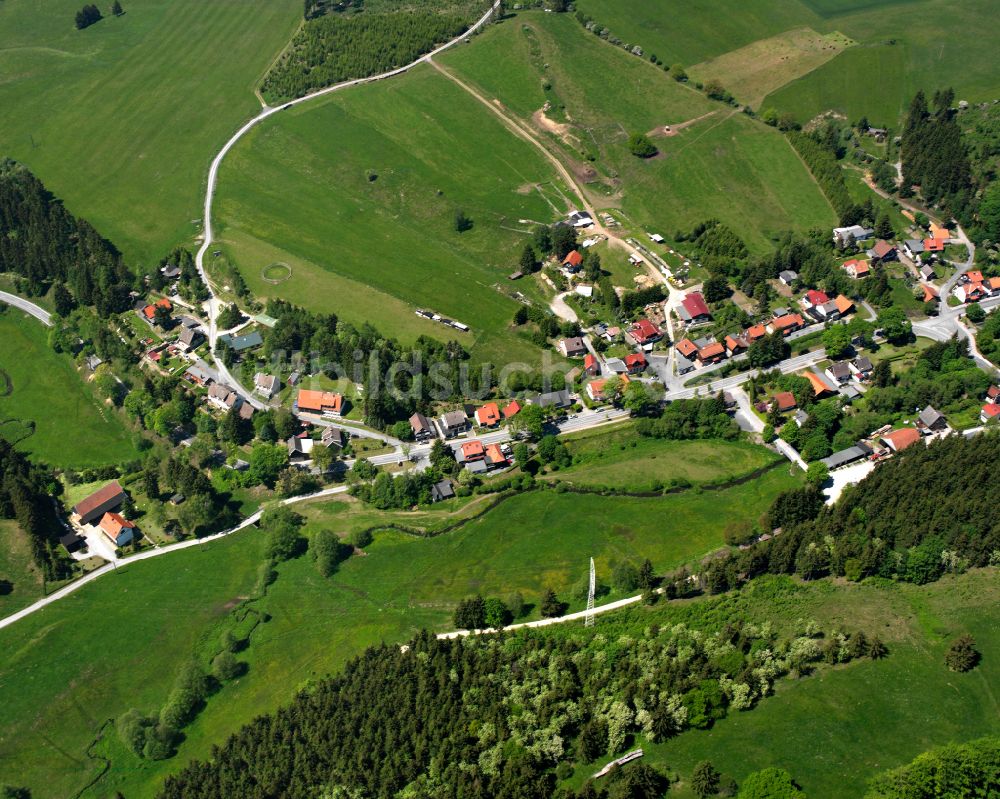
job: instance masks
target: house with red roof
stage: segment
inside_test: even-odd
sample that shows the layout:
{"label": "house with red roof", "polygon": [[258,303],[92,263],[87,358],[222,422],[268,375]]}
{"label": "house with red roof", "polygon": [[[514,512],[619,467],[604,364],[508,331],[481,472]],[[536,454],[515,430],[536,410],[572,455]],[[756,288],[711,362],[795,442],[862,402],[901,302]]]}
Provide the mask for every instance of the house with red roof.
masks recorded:
{"label": "house with red roof", "polygon": [[727,351],[730,356],[738,354],[746,350],[748,347],[746,340],[740,336],[727,335],[724,342]]}
{"label": "house with red roof", "polygon": [[488,444],[485,449],[485,460],[489,468],[499,468],[508,464],[508,459],[503,453],[499,444]]}
{"label": "house with red roof", "polygon": [[521,411],[522,407],[517,400],[513,400],[504,408],[503,412],[505,419],[509,419],[516,415]]}
{"label": "house with red roof", "polygon": [[894,245],[884,240],[878,240],[872,249],[867,250],[868,257],[873,261],[883,262],[896,260],[897,256],[897,250]]}
{"label": "house with red roof", "polygon": [[574,272],[579,271],[582,264],[583,258],[580,252],[574,249],[568,253],[562,262],[562,267],[568,271]]}
{"label": "house with red roof", "polygon": [[786,391],[777,393],[774,396],[774,401],[777,405],[778,411],[784,413],[794,410],[797,406],[797,402],[793,393]]}
{"label": "house with red roof", "polygon": [[688,359],[692,359],[698,352],[698,348],[689,338],[683,338],[675,344],[675,348],[679,354]]}
{"label": "house with red roof", "polygon": [[643,353],[633,353],[625,357],[624,361],[628,374],[633,375],[640,374],[645,371],[648,365],[647,359]]}
{"label": "house with red roof", "polygon": [[962,303],[978,302],[988,297],[991,294],[982,281],[970,281],[970,282],[956,286],[953,293]]}
{"label": "house with red roof", "polygon": [[800,301],[800,304],[807,310],[815,307],[824,305],[830,301],[829,296],[824,292],[813,289],[808,291]]}
{"label": "house with red roof", "polygon": [[834,393],[834,389],[830,386],[817,374],[811,371],[805,371],[800,376],[805,377],[810,383],[813,390],[814,396],[818,398],[828,394]]}
{"label": "house with red roof", "polygon": [[884,445],[894,452],[900,452],[921,440],[921,433],[915,428],[901,428],[882,435],[881,440]]}
{"label": "house with red roof", "polygon": [[584,372],[591,376],[595,376],[600,373],[600,366],[596,358],[593,354],[589,353],[584,357]]}
{"label": "house with red roof", "polygon": [[849,276],[854,279],[861,279],[867,277],[870,273],[870,266],[868,261],[859,259],[852,259],[843,263],[842,267]]}
{"label": "house with red roof", "polygon": [[134,532],[136,525],[115,512],[106,512],[100,520],[99,527],[106,537],[117,547],[121,547],[134,540]]}
{"label": "house with red roof", "polygon": [[485,448],[481,441],[475,440],[466,442],[461,445],[462,462],[471,462],[484,460],[486,456]]}
{"label": "house with red roof", "polygon": [[752,343],[765,337],[768,333],[766,326],[763,324],[757,324],[750,327],[746,330],[745,337],[748,343]]}
{"label": "house with red roof", "polygon": [[637,346],[644,346],[651,345],[662,338],[663,333],[657,326],[647,319],[643,318],[634,324],[626,333],[626,338],[632,342]]}
{"label": "house with red roof", "polygon": [[768,325],[766,330],[770,333],[780,332],[785,336],[805,326],[805,322],[802,316],[797,314],[786,314],[773,320]]}
{"label": "house with red roof", "polygon": [[1000,404],[988,403],[982,406],[980,417],[981,424],[985,424],[1000,416]]}
{"label": "house with red roof", "polygon": [[502,418],[499,407],[496,403],[488,403],[475,410],[475,416],[477,423],[481,426],[490,428],[498,426]]}
{"label": "house with red roof", "polygon": [[725,359],[726,355],[726,350],[723,344],[716,342],[712,342],[699,349],[697,355],[697,360],[704,365],[717,363]]}
{"label": "house with red roof", "polygon": [[299,412],[307,412],[321,415],[338,417],[342,415],[344,403],[342,394],[316,390],[299,389],[295,405]]}
{"label": "house with red roof", "polygon": [[685,324],[690,325],[697,324],[709,321],[712,317],[706,302],[703,296],[700,292],[690,292],[684,298],[681,305],[676,309],[678,316]]}
{"label": "house with red roof", "polygon": [[924,253],[939,253],[944,252],[946,244],[944,240],[932,238],[928,238],[923,241],[924,249]]}

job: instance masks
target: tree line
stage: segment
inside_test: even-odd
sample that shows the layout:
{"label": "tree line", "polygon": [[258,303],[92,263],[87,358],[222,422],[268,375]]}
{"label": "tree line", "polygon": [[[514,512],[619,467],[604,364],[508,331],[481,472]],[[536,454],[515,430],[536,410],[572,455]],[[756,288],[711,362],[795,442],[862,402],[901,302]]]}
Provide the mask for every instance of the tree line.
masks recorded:
{"label": "tree line", "polygon": [[864,799],[938,799],[944,797],[991,797],[1000,792],[1000,737],[991,736],[959,744],[954,743],[925,752],[906,765],[882,774],[872,780]]}
{"label": "tree line", "polygon": [[302,96],[310,92],[348,79],[368,77],[406,65],[435,47],[461,34],[468,27],[464,17],[459,15],[416,11],[402,11],[386,14],[330,15],[308,20],[294,37],[289,47],[264,78],[261,89],[268,101],[278,101]]}
{"label": "tree line", "polygon": [[832,507],[825,504],[821,492],[810,485],[780,494],[759,524],[764,532],[782,528],[779,536],[712,561],[705,570],[705,583],[713,593],[731,589],[760,574],[797,574],[808,580],[835,574],[855,581],[872,576],[922,584],[938,579],[942,574],[1000,563],[1000,522],[988,492],[983,490],[1000,464],[1000,447],[996,433],[984,433],[972,438],[954,435],[937,440],[928,446],[913,446],[883,464],[856,486],[849,487]]}
{"label": "tree line", "polygon": [[100,316],[108,316],[128,309],[135,278],[124,263],[120,252],[85,220],[73,216],[65,207],[26,167],[8,159],[0,161],[0,272],[10,272],[25,279],[28,293],[33,296],[44,294],[53,283],[68,287],[78,303],[95,306]]}
{"label": "tree line", "polygon": [[[252,722],[212,751],[210,761],[193,763],[165,781],[160,799],[211,799],[234,796],[250,799],[305,799],[317,796],[424,797],[439,799],[598,799],[659,799],[669,784],[666,776],[642,764],[619,769],[599,785],[589,780],[578,792],[556,786],[556,781],[605,755],[625,752],[639,736],[659,742],[690,728],[707,728],[728,712],[753,707],[785,673],[807,674],[818,662],[840,663],[885,650],[861,633],[826,633],[810,625],[782,638],[766,628],[738,621],[707,631],[680,624],[659,626],[646,619],[629,634],[612,640],[579,630],[555,633],[536,630],[444,641],[424,631],[408,644],[375,646],[348,663],[342,674],[322,681],[299,694],[291,704]],[[475,600],[462,611],[474,623],[488,611]]]}

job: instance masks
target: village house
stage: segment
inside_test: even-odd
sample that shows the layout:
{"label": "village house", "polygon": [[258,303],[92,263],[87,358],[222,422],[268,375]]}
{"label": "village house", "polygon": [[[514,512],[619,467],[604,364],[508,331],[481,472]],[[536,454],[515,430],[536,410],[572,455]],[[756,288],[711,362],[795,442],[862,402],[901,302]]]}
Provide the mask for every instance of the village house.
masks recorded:
{"label": "village house", "polygon": [[287,440],[286,444],[288,449],[289,461],[293,463],[301,463],[311,459],[311,453],[315,444],[314,440],[307,436],[303,437],[297,436],[293,436]]}
{"label": "village house", "polygon": [[712,317],[706,302],[703,296],[700,292],[690,292],[683,299],[681,305],[677,307],[676,311],[680,320],[689,326],[704,323],[710,321]]}
{"label": "village house", "polygon": [[625,357],[624,362],[628,375],[637,375],[643,373],[646,369],[648,365],[647,359],[643,353],[633,353]]}
{"label": "village house", "polygon": [[719,363],[726,358],[726,350],[723,344],[716,342],[710,342],[699,348],[696,358],[702,365]]}
{"label": "village house", "polygon": [[861,279],[867,277],[870,273],[870,269],[869,262],[861,259],[852,259],[843,263],[842,267],[849,276],[854,279]]}
{"label": "village house", "polygon": [[342,450],[346,444],[346,434],[342,429],[330,426],[326,426],[323,430],[321,437],[321,443],[328,448],[334,447],[338,449]]}
{"label": "village house", "polygon": [[987,403],[982,406],[980,417],[981,424],[986,424],[1000,416],[1000,404],[994,403]]}
{"label": "village house", "polygon": [[935,222],[931,222],[930,227],[930,234],[931,238],[939,240],[946,244],[949,242],[952,237],[951,231],[947,227],[942,226]]}
{"label": "village house", "polygon": [[805,295],[799,301],[800,304],[806,311],[829,302],[830,298],[826,293],[819,290],[812,289],[807,291]]}
{"label": "village house", "polygon": [[724,342],[727,352],[731,357],[745,351],[748,347],[747,341],[743,338],[739,336],[727,335]]}
{"label": "village house", "polygon": [[967,303],[978,302],[988,297],[990,293],[982,281],[969,281],[971,282],[957,285],[953,291],[954,296],[958,298],[960,302]]}
{"label": "village house", "polygon": [[918,416],[916,424],[918,430],[925,435],[944,431],[949,429],[946,418],[929,404],[921,412]]}
{"label": "village house", "polygon": [[204,387],[214,382],[214,374],[204,362],[198,361],[187,369],[183,375],[184,379],[193,384]]}
{"label": "village house", "polygon": [[297,412],[304,412],[327,416],[340,417],[344,409],[344,400],[342,394],[316,390],[300,389],[297,394],[295,405]]}
{"label": "village house", "polygon": [[925,264],[919,270],[920,278],[926,281],[935,279],[937,276],[935,269],[931,264]]}
{"label": "village house", "polygon": [[895,261],[897,257],[897,251],[895,246],[889,242],[879,239],[871,249],[867,250],[867,255],[871,261],[881,263],[891,261]]}
{"label": "village house", "polygon": [[684,375],[692,371],[697,367],[694,361],[682,355],[678,354],[675,360],[676,370],[679,375]]}
{"label": "village house", "polygon": [[128,496],[117,481],[112,481],[87,497],[74,506],[72,510],[80,524],[90,524],[99,519],[107,512],[121,505]]}
{"label": "village house", "polygon": [[178,347],[184,351],[188,351],[196,349],[205,340],[200,330],[194,327],[184,327],[181,331],[178,337]]}
{"label": "village house", "polygon": [[503,410],[504,419],[509,419],[515,416],[521,411],[522,407],[517,400],[512,400]]}
{"label": "village house", "polygon": [[626,340],[637,346],[646,348],[651,346],[662,338],[662,331],[648,319],[643,318],[634,324],[626,333]]}
{"label": "village house", "polygon": [[165,309],[168,314],[174,309],[171,302],[168,298],[162,298],[152,304],[146,304],[141,306],[139,310],[139,316],[152,326],[156,321],[156,314],[157,308]]}
{"label": "village house", "polygon": [[433,422],[425,416],[419,412],[413,414],[408,420],[416,441],[423,442],[436,438],[436,432],[433,426]]}
{"label": "village house", "polygon": [[454,489],[451,480],[446,479],[432,485],[431,492],[431,498],[434,503],[450,499],[455,497]]}
{"label": "village house", "polygon": [[852,374],[849,363],[843,362],[837,362],[832,364],[825,371],[826,376],[836,385],[843,385],[851,381]]}
{"label": "village house", "polygon": [[488,467],[492,469],[504,467],[508,464],[508,460],[502,450],[500,445],[494,443],[486,446],[485,451],[485,459]]}
{"label": "village house", "polygon": [[584,228],[592,226],[594,222],[591,216],[586,212],[574,210],[567,215],[568,222],[575,228]]}
{"label": "village house", "polygon": [[209,403],[220,410],[227,411],[241,404],[241,399],[237,393],[230,387],[221,383],[215,383],[208,390],[207,398]]}
{"label": "village house", "polygon": [[570,406],[573,402],[570,392],[566,388],[558,391],[546,392],[534,395],[527,399],[528,404],[534,405],[542,409],[551,408],[562,409]]}
{"label": "village house", "polygon": [[621,358],[610,358],[605,361],[605,366],[608,372],[618,375],[624,374],[627,370],[625,363]]}
{"label": "village house", "polygon": [[171,264],[167,264],[159,269],[166,280],[173,280],[181,276],[181,269],[175,265]]}
{"label": "village house", "polygon": [[859,225],[843,227],[833,229],[833,241],[835,245],[841,249],[845,249],[869,238],[874,234],[874,230],[865,228]]}
{"label": "village house", "polygon": [[986,402],[990,404],[1000,404],[1000,386],[995,385],[991,385],[986,392]]}
{"label": "village house", "polygon": [[778,279],[784,286],[791,286],[798,278],[798,273],[792,270],[784,270],[779,273]]}
{"label": "village house", "polygon": [[921,287],[923,291],[923,295],[922,302],[927,303],[939,300],[939,294],[936,288],[927,284],[923,284]]}
{"label": "village house", "polygon": [[919,441],[921,438],[920,432],[914,428],[902,428],[883,434],[881,437],[882,444],[894,453],[900,452]]}
{"label": "village house", "polygon": [[463,443],[460,448],[462,462],[466,463],[485,460],[486,454],[485,448],[481,441],[474,440]]}
{"label": "village house", "polygon": [[868,458],[872,453],[871,449],[862,442],[856,445],[834,453],[820,461],[831,471],[857,462]]}
{"label": "village house", "polygon": [[804,371],[800,376],[804,377],[810,382],[815,398],[819,398],[836,392],[831,386],[829,386],[817,373],[810,371]]}
{"label": "village house", "polygon": [[772,320],[767,326],[767,332],[772,333],[779,332],[785,336],[805,326],[805,322],[801,315],[797,314],[787,314]]}
{"label": "village house", "polygon": [[239,354],[245,351],[259,347],[263,345],[263,340],[261,334],[256,331],[252,331],[251,333],[235,337],[228,333],[219,336],[218,340],[231,348],[235,353]]}
{"label": "village house", "polygon": [[860,356],[849,362],[849,367],[852,374],[857,380],[870,380],[873,369],[873,365],[870,359],[866,356]]}
{"label": "village house", "polygon": [[475,417],[476,421],[480,426],[490,428],[498,426],[502,419],[499,407],[496,403],[488,403],[475,410]]}
{"label": "village house", "polygon": [[904,253],[912,260],[919,262],[924,251],[924,244],[923,240],[911,239],[904,240],[903,247]]}
{"label": "village house", "polygon": [[262,396],[266,399],[271,399],[279,392],[281,387],[279,379],[275,376],[257,372],[254,377],[254,392]]}
{"label": "village house", "polygon": [[572,337],[561,340],[557,346],[560,353],[565,357],[581,357],[587,353],[586,345],[581,337]]}
{"label": "village house", "polygon": [[943,253],[946,245],[944,241],[932,238],[930,238],[923,241],[924,252],[930,254]]}
{"label": "village house", "polygon": [[778,412],[786,413],[797,408],[797,402],[793,393],[786,391],[784,392],[779,392],[774,395],[773,400],[777,405]]}
{"label": "village house", "polygon": [[69,532],[59,538],[59,542],[65,549],[68,554],[78,551],[86,545],[86,539],[74,532]]}
{"label": "village house", "polygon": [[115,512],[105,512],[100,521],[99,526],[103,534],[117,547],[121,547],[133,541],[136,525]]}
{"label": "village house", "polygon": [[693,359],[697,354],[698,348],[689,338],[683,338],[675,344],[675,348],[680,355],[687,359]]}
{"label": "village house", "polygon": [[768,330],[764,324],[756,324],[748,328],[745,333],[745,338],[749,345],[763,338],[768,334]]}
{"label": "village house", "polygon": [[585,356],[584,363],[584,372],[590,376],[595,376],[600,373],[600,365],[596,358],[593,354],[589,353]]}
{"label": "village house", "polygon": [[572,273],[578,272],[582,266],[583,256],[579,251],[574,249],[568,253],[562,262],[562,268],[566,271]]}
{"label": "village house", "polygon": [[465,432],[468,426],[466,414],[462,411],[450,411],[442,415],[438,422],[439,427],[445,438],[451,438]]}

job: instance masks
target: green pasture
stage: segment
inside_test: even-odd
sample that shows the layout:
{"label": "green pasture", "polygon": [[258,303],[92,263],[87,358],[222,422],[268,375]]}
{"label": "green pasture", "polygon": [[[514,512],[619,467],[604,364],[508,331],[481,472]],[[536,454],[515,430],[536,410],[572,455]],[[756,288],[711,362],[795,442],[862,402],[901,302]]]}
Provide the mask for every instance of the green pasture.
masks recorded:
{"label": "green pasture", "polygon": [[[323,102],[273,117],[236,146],[220,171],[220,236],[256,295],[283,297],[319,311],[334,312],[356,325],[369,321],[386,333],[411,339],[420,334],[461,341],[497,357],[522,355],[533,348],[499,346],[518,304],[505,294],[512,290],[506,276],[517,268],[517,260],[531,226],[518,220],[549,223],[562,217],[575,201],[554,179],[551,168],[531,146],[512,135],[488,110],[428,66],[400,78],[340,93]],[[466,335],[414,315],[417,308],[426,308],[470,325],[472,332]],[[292,266],[292,276],[275,286],[264,281],[265,267],[279,260]],[[454,222],[458,209],[473,220],[473,229],[457,233]]]}
{"label": "green pasture", "polygon": [[[487,31],[469,47],[449,52],[440,60],[524,119],[530,119],[547,101],[554,104],[550,116],[560,110],[568,121],[564,130],[550,134],[570,158],[575,169],[585,181],[598,208],[619,208],[639,225],[671,235],[708,218],[718,218],[735,228],[755,251],[767,251],[772,237],[788,229],[803,230],[835,222],[834,213],[813,179],[781,134],[674,81],[647,61],[629,55],[588,33],[569,16],[525,13]],[[631,132],[649,132],[661,155],[642,161],[628,152],[627,139]],[[663,135],[665,125],[671,126],[671,135]]]}
{"label": "green pasture", "polygon": [[0,7],[0,152],[23,162],[75,213],[86,218],[125,252],[128,262],[147,267],[178,243],[190,242],[198,232],[208,166],[214,154],[241,123],[260,110],[253,87],[275,55],[284,46],[302,15],[302,3],[295,0],[127,0],[123,17],[108,17],[81,32],[74,28],[74,16],[82,4],[76,0],[4,0]]}
{"label": "green pasture", "polygon": [[573,458],[572,466],[549,472],[545,476],[574,486],[620,488],[634,491],[655,490],[674,481],[686,481],[693,484],[717,483],[745,476],[774,462],[778,456],[766,448],[743,441],[730,442],[717,440],[693,441],[670,441],[639,437],[630,426],[606,430],[596,430],[566,438],[565,442]]}
{"label": "green pasture", "polygon": [[13,520],[0,520],[0,616],[6,616],[33,602],[43,595],[42,575],[32,562],[29,540]]}
{"label": "green pasture", "polygon": [[[0,397],[0,435],[19,442],[18,448],[55,467],[83,467],[120,462],[136,456],[131,437],[116,412],[98,399],[68,356],[56,354],[47,344],[47,329],[34,319],[10,308],[0,315],[0,368],[10,380],[11,394]],[[33,433],[29,422],[35,423]]]}
{"label": "green pasture", "polygon": [[[111,757],[111,772],[83,797],[96,799],[120,791],[131,799],[153,796],[164,775],[183,766],[192,757],[208,757],[211,747],[253,717],[287,702],[299,687],[334,670],[371,643],[404,640],[420,628],[449,629],[455,602],[477,591],[495,595],[518,591],[535,607],[545,586],[553,586],[567,601],[593,555],[606,581],[612,560],[650,558],[659,570],[702,556],[722,545],[721,531],[728,520],[762,512],[778,492],[797,484],[784,470],[774,470],[760,480],[721,492],[697,491],[651,499],[581,496],[541,490],[515,496],[450,533],[429,539],[381,531],[363,556],[351,558],[329,579],[320,578],[307,556],[281,565],[278,578],[257,608],[271,615],[239,657],[250,665],[247,674],[224,688],[184,732],[187,738],[176,758],[155,764],[127,754],[110,731],[97,746],[98,755]],[[0,781],[31,785],[35,799],[61,799],[84,786],[101,766],[84,753],[103,721],[133,707],[151,710],[164,700],[179,663],[214,640],[227,609],[249,593],[263,550],[263,535],[252,529],[215,543],[128,566],[0,633],[0,645],[7,654],[0,662]],[[298,507],[307,516],[307,533],[323,528],[340,532],[392,523],[439,528],[482,511],[492,498],[452,501],[418,513],[368,511],[349,498]]]}
{"label": "green pasture", "polygon": [[[646,749],[651,762],[677,771],[687,780],[696,764],[706,759],[738,780],[748,773],[772,765],[789,769],[811,799],[837,799],[862,796],[869,778],[884,770],[900,766],[930,747],[1000,732],[1000,704],[995,688],[1000,680],[1000,621],[997,610],[1000,591],[996,568],[946,578],[929,586],[898,585],[885,587],[824,582],[780,596],[766,595],[758,603],[744,603],[740,615],[757,620],[811,619],[879,635],[889,648],[889,656],[881,661],[864,660],[834,669],[824,668],[811,677],[780,682],[775,694],[750,711],[732,715],[705,731],[693,731]],[[980,666],[967,674],[951,673],[943,663],[948,642],[965,632],[972,633],[983,656]],[[691,799],[695,794],[683,784],[671,790],[680,799]]]}

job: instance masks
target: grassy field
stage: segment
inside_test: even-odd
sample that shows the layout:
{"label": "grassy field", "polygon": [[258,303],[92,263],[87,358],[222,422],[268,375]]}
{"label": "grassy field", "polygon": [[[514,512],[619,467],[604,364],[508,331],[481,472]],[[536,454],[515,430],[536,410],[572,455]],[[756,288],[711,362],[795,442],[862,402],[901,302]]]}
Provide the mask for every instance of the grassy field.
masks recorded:
{"label": "grassy field", "polygon": [[[372,642],[403,640],[420,628],[448,629],[455,601],[478,590],[492,595],[520,590],[528,603],[537,604],[543,587],[552,586],[566,598],[586,571],[586,558],[592,554],[605,581],[613,560],[650,558],[660,570],[703,555],[721,545],[721,531],[728,519],[762,511],[779,491],[796,484],[784,470],[775,470],[759,481],[723,492],[690,492],[663,498],[642,499],[577,496],[544,490],[520,495],[448,534],[427,540],[392,532],[379,533],[364,557],[351,558],[331,579],[321,579],[307,557],[281,565],[279,578],[258,606],[272,618],[255,632],[250,648],[239,656],[249,664],[248,674],[225,687],[185,731],[186,739],[177,758],[162,764],[141,761],[126,753],[110,732],[96,750],[113,761],[110,773],[86,797],[105,797],[119,790],[131,799],[151,797],[165,774],[182,766],[190,757],[209,755],[210,747],[250,718],[286,702],[298,687],[335,669]],[[210,545],[133,565],[0,632],[0,646],[9,654],[0,661],[0,781],[31,785],[35,799],[63,799],[85,784],[100,765],[85,758],[85,749],[104,720],[134,706],[151,710],[163,700],[179,663],[217,636],[223,614],[236,598],[247,595],[262,555],[263,537],[252,530]],[[453,500],[417,514],[367,511],[352,499],[306,505],[307,531],[328,528],[339,532],[397,521],[410,525],[438,526],[477,513],[485,499]]]}
{"label": "grassy field", "polygon": [[[11,382],[11,394],[0,397],[0,433],[10,440],[19,440],[18,447],[50,465],[61,467],[82,467],[119,462],[137,455],[131,437],[118,417],[97,399],[68,356],[55,354],[46,343],[47,330],[39,322],[13,310],[0,313],[0,368]],[[34,421],[33,433],[28,423]]]}
{"label": "grassy field", "polygon": [[736,5],[722,0],[683,4],[659,0],[578,0],[577,7],[626,42],[638,44],[667,64],[680,63],[702,78],[702,63],[714,59],[724,63],[740,59],[776,36],[778,41],[795,29],[810,28],[822,35],[841,34],[858,43],[826,61],[801,55],[782,62],[776,70],[762,67],[773,60],[775,51],[766,52],[743,73],[736,73],[734,85],[742,85],[742,94],[723,81],[738,97],[794,113],[802,122],[830,109],[847,114],[852,121],[866,114],[873,124],[897,126],[899,116],[917,89],[933,90],[954,85],[958,98],[972,102],[993,99],[1000,88],[993,57],[1000,43],[995,4],[987,0],[766,0]]}
{"label": "grassy field", "polygon": [[581,487],[617,487],[635,491],[654,490],[675,481],[686,481],[693,484],[714,483],[741,477],[774,462],[779,456],[766,448],[745,442],[703,441],[668,441],[639,437],[632,428],[619,426],[612,430],[592,431],[567,438],[565,442],[574,460],[573,465],[544,476]]}
{"label": "grassy field", "polygon": [[740,101],[758,110],[767,95],[793,80],[809,73],[854,44],[849,38],[837,33],[823,35],[809,28],[799,28],[763,39],[691,67],[688,71],[692,78],[706,83],[710,80],[718,81]]}
{"label": "grassy field", "polygon": [[123,250],[129,262],[148,266],[178,243],[191,240],[197,234],[207,168],[213,154],[240,124],[260,108],[252,89],[276,53],[283,47],[301,16],[303,5],[295,0],[129,0],[122,18],[109,17],[80,32],[72,21],[81,4],[75,0],[5,0],[0,6],[0,80],[0,153],[25,162],[74,213],[84,216]]}
{"label": "grassy field", "polygon": [[8,615],[30,604],[42,595],[43,591],[41,572],[32,564],[29,541],[14,521],[0,519],[0,581],[5,581],[0,591],[0,617]]}
{"label": "grassy field", "polygon": [[[794,621],[802,618],[877,633],[889,647],[890,657],[821,671],[805,680],[780,682],[775,695],[751,711],[728,717],[708,731],[694,731],[645,749],[650,762],[676,770],[687,780],[696,764],[705,759],[739,780],[749,772],[772,765],[788,768],[811,799],[837,799],[862,796],[868,779],[877,773],[903,764],[932,746],[1000,733],[1000,704],[995,688],[1000,680],[1000,582],[995,568],[947,578],[928,586],[901,585],[885,588],[866,585],[833,585],[826,582],[743,605],[746,618]],[[983,656],[981,666],[967,674],[951,673],[942,660],[949,641],[965,632],[972,633]],[[671,790],[680,799],[690,799],[695,794],[685,784]]]}
{"label": "grassy field", "polygon": [[[506,130],[486,109],[428,66],[400,78],[336,95],[320,104],[274,117],[242,141],[223,165],[220,181],[221,238],[257,296],[278,295],[317,310],[331,311],[356,324],[369,321],[387,333],[407,338],[423,333],[440,338],[455,338],[501,356],[525,354],[525,346],[504,350],[505,333],[518,303],[505,295],[529,226],[518,223],[522,218],[548,223],[562,217],[573,204],[539,153]],[[416,307],[431,309],[472,326],[471,336],[415,316]],[[275,261],[291,265],[292,276],[275,286],[265,282],[262,270]],[[474,221],[473,229],[458,234],[453,223],[459,208]]]}
{"label": "grassy field", "polygon": [[[733,226],[756,252],[768,249],[772,237],[788,229],[803,230],[835,221],[832,209],[799,159],[779,133],[670,79],[647,61],[630,56],[594,37],[568,16],[525,13],[487,31],[472,46],[445,54],[440,60],[524,119],[531,119],[561,147],[588,188],[598,208],[620,208],[634,223],[669,234],[715,216]],[[644,161],[629,154],[626,141],[631,132],[650,132],[661,155]],[[672,135],[663,135],[663,126],[670,125]],[[549,103],[545,118],[539,112]]]}

